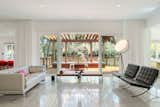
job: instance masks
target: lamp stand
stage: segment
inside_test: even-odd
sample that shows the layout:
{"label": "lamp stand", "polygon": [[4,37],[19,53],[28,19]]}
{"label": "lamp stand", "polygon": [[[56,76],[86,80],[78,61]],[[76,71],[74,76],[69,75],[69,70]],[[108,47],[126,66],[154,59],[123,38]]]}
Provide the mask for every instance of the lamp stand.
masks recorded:
{"label": "lamp stand", "polygon": [[124,65],[123,58],[123,54],[121,52],[120,54],[121,66],[121,70],[123,74],[124,72]]}

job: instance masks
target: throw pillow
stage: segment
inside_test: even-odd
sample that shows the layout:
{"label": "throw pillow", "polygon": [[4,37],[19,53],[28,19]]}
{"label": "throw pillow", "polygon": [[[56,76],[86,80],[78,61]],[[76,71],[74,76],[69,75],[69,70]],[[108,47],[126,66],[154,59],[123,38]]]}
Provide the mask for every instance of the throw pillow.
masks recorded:
{"label": "throw pillow", "polygon": [[25,76],[29,75],[28,74],[28,72],[27,71],[22,69],[22,70],[17,71],[17,73],[21,74]]}

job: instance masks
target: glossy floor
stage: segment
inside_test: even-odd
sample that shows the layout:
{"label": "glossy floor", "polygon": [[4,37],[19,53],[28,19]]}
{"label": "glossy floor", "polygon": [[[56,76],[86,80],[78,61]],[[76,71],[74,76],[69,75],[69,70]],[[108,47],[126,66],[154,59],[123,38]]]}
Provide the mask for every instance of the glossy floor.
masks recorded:
{"label": "glossy floor", "polygon": [[159,83],[157,82],[150,92],[140,97],[134,98],[131,97],[131,95],[135,94],[143,90],[138,88],[132,87],[127,88],[129,89],[122,89],[122,86],[126,84],[113,77],[109,75],[108,75],[103,78],[104,79],[97,77],[82,77],[81,81],[78,81],[77,78],[73,77],[64,77],[58,78],[56,82],[51,81],[49,75],[46,79],[46,81],[41,83],[30,91],[25,97],[20,95],[10,95],[0,96],[0,107],[160,107],[160,98],[153,99],[157,96],[160,96]]}

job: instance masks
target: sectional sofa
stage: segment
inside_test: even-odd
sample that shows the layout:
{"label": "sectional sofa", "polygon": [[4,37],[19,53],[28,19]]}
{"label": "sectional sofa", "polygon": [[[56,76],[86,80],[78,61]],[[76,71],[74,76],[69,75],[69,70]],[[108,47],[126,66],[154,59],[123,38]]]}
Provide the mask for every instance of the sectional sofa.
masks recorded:
{"label": "sectional sofa", "polygon": [[[41,66],[28,66],[23,67],[20,67],[12,69],[8,69],[6,70],[0,71],[0,94],[21,94],[25,95],[27,91],[28,91],[38,84],[42,81],[45,80],[45,67]],[[21,72],[25,72],[25,74],[23,73]]]}

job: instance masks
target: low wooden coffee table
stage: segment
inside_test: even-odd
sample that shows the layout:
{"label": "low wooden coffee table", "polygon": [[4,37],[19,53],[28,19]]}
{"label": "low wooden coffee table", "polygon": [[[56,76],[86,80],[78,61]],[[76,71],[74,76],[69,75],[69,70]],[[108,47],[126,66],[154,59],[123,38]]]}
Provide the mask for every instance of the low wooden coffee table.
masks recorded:
{"label": "low wooden coffee table", "polygon": [[[57,76],[78,76],[78,73],[81,71],[64,71],[63,74],[59,74],[58,72]],[[81,76],[103,76],[103,75],[97,72],[95,72],[89,71],[91,72],[87,71],[89,72],[83,71],[85,72],[81,73]]]}

